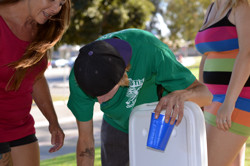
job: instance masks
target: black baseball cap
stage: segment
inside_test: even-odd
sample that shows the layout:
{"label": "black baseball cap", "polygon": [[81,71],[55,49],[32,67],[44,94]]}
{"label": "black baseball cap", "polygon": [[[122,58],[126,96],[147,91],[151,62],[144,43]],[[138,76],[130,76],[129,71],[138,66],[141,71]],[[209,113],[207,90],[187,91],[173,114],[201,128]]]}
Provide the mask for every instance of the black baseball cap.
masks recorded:
{"label": "black baseball cap", "polygon": [[113,39],[98,40],[90,43],[84,46],[80,49],[79,54],[75,62],[74,66],[74,70],[75,78],[80,88],[88,95],[94,97],[101,96],[109,92],[121,79],[124,74],[126,66],[129,64],[132,54],[132,49],[129,43],[123,40],[116,38],[111,38]]}

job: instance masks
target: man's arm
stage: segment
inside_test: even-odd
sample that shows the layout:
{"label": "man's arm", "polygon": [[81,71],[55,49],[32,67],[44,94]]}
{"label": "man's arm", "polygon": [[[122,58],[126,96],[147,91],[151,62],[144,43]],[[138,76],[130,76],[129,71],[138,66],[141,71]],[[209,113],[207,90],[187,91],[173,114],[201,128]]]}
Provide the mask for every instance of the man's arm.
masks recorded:
{"label": "man's arm", "polygon": [[93,120],[92,120],[85,122],[81,122],[77,120],[78,129],[79,135],[77,145],[76,155],[77,159],[77,166],[92,166],[94,165],[95,149],[94,145],[93,126]]}
{"label": "man's arm", "polygon": [[181,121],[183,116],[184,106],[184,102],[186,101],[190,101],[194,102],[200,106],[200,107],[211,104],[213,96],[206,86],[198,81],[199,80],[195,80],[188,88],[181,90],[177,90],[161,98],[157,106],[156,105],[155,113],[156,117],[154,118],[158,118],[159,115],[162,110],[166,110],[165,117],[165,121],[166,123],[171,119],[170,123],[173,124],[178,114],[178,119],[176,123],[177,126]]}

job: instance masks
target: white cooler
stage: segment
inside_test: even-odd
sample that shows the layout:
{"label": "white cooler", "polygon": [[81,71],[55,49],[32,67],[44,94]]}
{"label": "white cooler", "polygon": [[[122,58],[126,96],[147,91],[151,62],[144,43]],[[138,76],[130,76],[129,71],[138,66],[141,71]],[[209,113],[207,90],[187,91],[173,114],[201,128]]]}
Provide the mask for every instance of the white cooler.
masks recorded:
{"label": "white cooler", "polygon": [[182,120],[178,127],[175,126],[173,130],[165,151],[160,151],[149,148],[146,146],[150,123],[151,118],[151,114],[154,110],[158,102],[153,102],[155,103],[151,103],[140,105],[134,108],[130,116],[129,127],[129,146],[130,166],[207,166],[207,147],[205,125],[204,117],[200,107],[196,104],[192,102],[185,102],[184,107],[184,115]]}

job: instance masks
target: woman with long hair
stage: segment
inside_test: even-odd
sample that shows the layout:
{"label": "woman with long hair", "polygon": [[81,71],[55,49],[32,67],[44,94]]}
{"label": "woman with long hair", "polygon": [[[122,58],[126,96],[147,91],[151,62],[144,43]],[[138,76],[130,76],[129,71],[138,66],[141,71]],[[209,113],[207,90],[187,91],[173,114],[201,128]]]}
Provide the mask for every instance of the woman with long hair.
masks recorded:
{"label": "woman with long hair", "polygon": [[[234,166],[244,165],[244,146],[250,134],[250,64],[250,33],[249,29],[250,23],[250,0],[215,0],[208,8],[204,23],[197,35],[195,41],[197,49],[203,54],[200,67],[200,80],[204,82],[212,93],[213,95],[213,103],[209,106],[205,106],[204,111],[207,128],[208,156],[208,162],[209,166],[221,166],[236,165]],[[243,158],[243,161],[239,160]],[[242,158],[239,154],[243,156]]]}
{"label": "woman with long hair", "polygon": [[35,135],[34,120],[30,113],[32,102],[33,99],[49,123],[49,130],[51,134],[51,142],[53,146],[49,151],[54,152],[58,150],[63,146],[64,138],[64,134],[59,124],[53,105],[47,82],[44,76],[44,71],[46,70],[48,62],[48,51],[59,41],[69,25],[70,15],[70,9],[71,5],[70,0],[0,0],[0,67],[0,143],[0,166],[5,165],[32,166],[37,166],[40,162],[40,155],[38,142]]}

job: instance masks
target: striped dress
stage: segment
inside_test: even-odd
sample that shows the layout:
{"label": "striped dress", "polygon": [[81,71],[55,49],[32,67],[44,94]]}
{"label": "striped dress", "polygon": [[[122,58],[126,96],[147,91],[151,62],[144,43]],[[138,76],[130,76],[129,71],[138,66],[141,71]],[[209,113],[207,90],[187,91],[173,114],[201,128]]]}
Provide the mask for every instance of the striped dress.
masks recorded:
{"label": "striped dress", "polygon": [[[236,27],[227,19],[231,11],[230,9],[226,16],[216,23],[210,26],[203,30],[199,31],[196,37],[195,42],[197,50],[201,53],[207,56],[204,66],[203,73],[203,78],[204,82],[209,89],[213,95],[213,100],[212,105],[205,107],[205,113],[204,111],[206,122],[212,125],[216,126],[216,115],[219,108],[225,99],[225,95],[227,90],[231,75],[233,69],[234,63],[239,51],[238,39]],[[229,131],[243,136],[250,136],[250,79],[249,77],[237,100],[234,111],[233,110],[231,121],[232,119],[232,126]]]}

